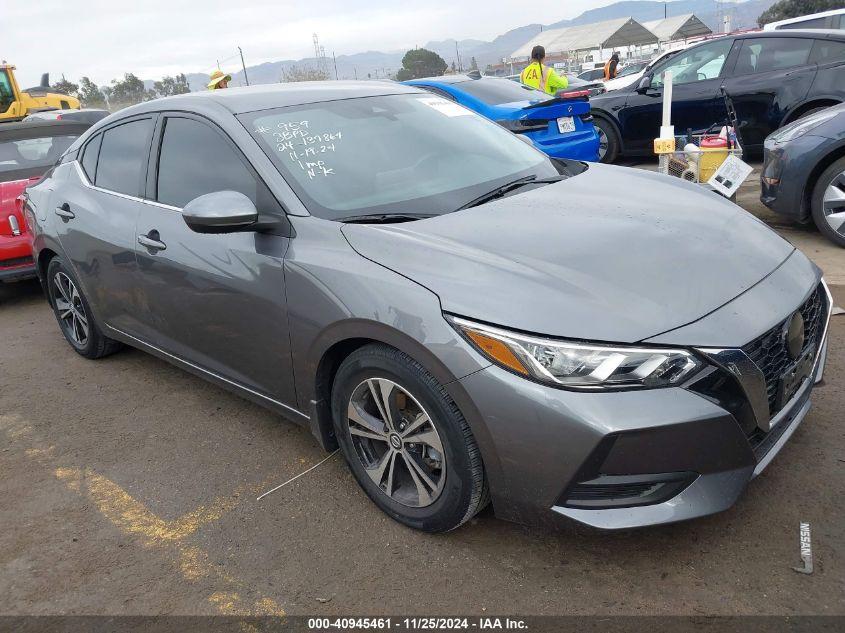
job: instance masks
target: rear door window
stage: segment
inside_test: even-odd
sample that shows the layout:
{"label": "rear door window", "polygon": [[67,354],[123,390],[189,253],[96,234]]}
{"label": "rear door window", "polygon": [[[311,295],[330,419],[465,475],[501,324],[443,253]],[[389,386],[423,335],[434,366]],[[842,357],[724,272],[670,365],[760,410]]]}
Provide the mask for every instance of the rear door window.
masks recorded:
{"label": "rear door window", "polygon": [[98,133],[92,140],[88,142],[85,148],[81,163],[83,170],[91,183],[95,182],[96,169],[99,152],[102,139],[102,135]]}
{"label": "rear door window", "polygon": [[103,134],[96,171],[95,184],[99,187],[116,192],[139,197],[142,189],[142,182],[146,172],[153,123],[153,119],[139,119],[106,130]]}
{"label": "rear door window", "polygon": [[845,63],[845,42],[830,40],[815,40],[811,60],[812,61],[819,64],[826,64],[834,62]]}
{"label": "rear door window", "polygon": [[775,38],[761,38],[745,40],[739,54],[734,71],[734,75],[741,75],[756,74],[789,69],[804,65],[808,63],[814,40],[799,38],[777,37]]}
{"label": "rear door window", "polygon": [[258,181],[226,139],[218,132],[207,124],[193,119],[178,117],[168,117],[165,122],[158,163],[157,200],[161,203],[181,208],[196,197],[213,192],[228,190],[242,192],[259,207],[262,203],[263,184]]}

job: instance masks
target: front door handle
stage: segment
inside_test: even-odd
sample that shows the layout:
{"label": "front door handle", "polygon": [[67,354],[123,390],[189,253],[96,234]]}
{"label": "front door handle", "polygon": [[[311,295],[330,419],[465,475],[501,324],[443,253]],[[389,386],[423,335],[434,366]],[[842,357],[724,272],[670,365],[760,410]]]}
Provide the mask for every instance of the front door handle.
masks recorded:
{"label": "front door handle", "polygon": [[68,203],[64,203],[61,205],[56,207],[55,212],[56,215],[65,219],[71,219],[75,218],[75,214],[72,212]]}
{"label": "front door handle", "polygon": [[151,250],[158,251],[162,251],[166,249],[166,244],[159,240],[160,236],[157,230],[153,230],[145,235],[138,235],[137,239],[138,243]]}

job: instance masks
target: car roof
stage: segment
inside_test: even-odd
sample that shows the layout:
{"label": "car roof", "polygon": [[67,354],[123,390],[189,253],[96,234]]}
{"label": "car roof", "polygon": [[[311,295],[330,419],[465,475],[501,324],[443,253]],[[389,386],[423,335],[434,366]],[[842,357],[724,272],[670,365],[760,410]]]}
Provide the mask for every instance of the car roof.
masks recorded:
{"label": "car roof", "polygon": [[[725,36],[737,39],[783,37],[796,37],[822,39],[832,39],[845,40],[845,31],[832,29],[789,29],[785,30],[765,31],[760,30]],[[710,40],[705,40],[699,43],[705,43],[717,38],[713,38]]]}
{"label": "car roof", "polygon": [[0,123],[0,140],[8,141],[47,137],[63,134],[68,135],[82,135],[92,124],[81,121],[47,120],[32,120],[27,122],[5,123]]}
{"label": "car roof", "polygon": [[435,76],[410,80],[404,83],[406,83],[413,86],[416,82],[425,83],[434,83],[450,85],[472,81],[476,81],[479,79],[506,79],[503,77],[485,77],[473,78],[463,74],[455,74],[451,75]]}
{"label": "car roof", "polygon": [[216,104],[225,108],[234,114],[239,114],[276,108],[347,99],[398,94],[411,94],[419,92],[412,87],[389,81],[321,81],[319,82],[304,82],[265,84],[253,86],[196,92],[153,100],[122,110],[121,114],[138,114],[172,109],[183,110],[198,106]]}

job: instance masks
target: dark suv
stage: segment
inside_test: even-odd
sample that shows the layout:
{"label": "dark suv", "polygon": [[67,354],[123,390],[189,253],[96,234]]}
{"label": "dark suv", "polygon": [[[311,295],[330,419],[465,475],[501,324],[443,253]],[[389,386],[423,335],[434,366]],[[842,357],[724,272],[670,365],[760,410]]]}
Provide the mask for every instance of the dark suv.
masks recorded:
{"label": "dark suv", "polygon": [[841,31],[797,31],[755,32],[712,39],[692,47],[652,68],[638,81],[627,88],[610,92],[591,99],[594,122],[601,139],[601,160],[610,163],[620,155],[640,155],[652,153],[652,141],[658,134],[662,115],[663,73],[672,70],[674,88],[672,112],[672,122],[677,133],[704,129],[715,123],[723,123],[727,116],[721,89],[725,90],[734,102],[744,147],[753,154],[761,153],[764,139],[774,130],[812,111],[845,101],[845,32]]}

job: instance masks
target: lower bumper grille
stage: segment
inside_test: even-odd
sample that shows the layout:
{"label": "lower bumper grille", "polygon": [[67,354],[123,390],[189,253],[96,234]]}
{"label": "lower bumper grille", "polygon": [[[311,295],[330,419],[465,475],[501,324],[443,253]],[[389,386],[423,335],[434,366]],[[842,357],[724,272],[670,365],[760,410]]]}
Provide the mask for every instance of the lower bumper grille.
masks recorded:
{"label": "lower bumper grille", "polygon": [[[770,416],[774,417],[780,410],[781,405],[778,401],[778,389],[780,380],[787,369],[793,362],[788,353],[784,330],[790,319],[786,319],[742,348],[745,353],[759,368],[765,377]],[[804,341],[802,353],[809,349],[817,349],[824,327],[824,318],[827,312],[827,298],[823,288],[820,284],[799,309],[804,321]]]}
{"label": "lower bumper grille", "polygon": [[560,501],[564,506],[597,509],[618,507],[630,507],[660,503],[677,495],[694,481],[698,474],[688,472],[647,474],[639,475],[602,475],[592,480],[579,482],[571,486]]}

